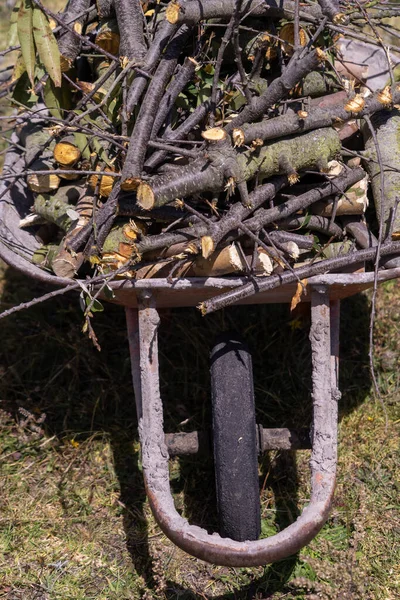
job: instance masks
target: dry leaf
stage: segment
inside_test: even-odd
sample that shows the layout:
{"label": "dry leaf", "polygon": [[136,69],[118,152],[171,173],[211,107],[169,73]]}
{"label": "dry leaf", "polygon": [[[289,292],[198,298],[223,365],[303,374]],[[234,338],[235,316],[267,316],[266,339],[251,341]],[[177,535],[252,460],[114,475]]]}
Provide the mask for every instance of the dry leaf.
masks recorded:
{"label": "dry leaf", "polygon": [[295,294],[292,298],[290,307],[290,311],[293,311],[300,302],[303,291],[307,284],[307,279],[304,279],[299,282],[298,282]]}

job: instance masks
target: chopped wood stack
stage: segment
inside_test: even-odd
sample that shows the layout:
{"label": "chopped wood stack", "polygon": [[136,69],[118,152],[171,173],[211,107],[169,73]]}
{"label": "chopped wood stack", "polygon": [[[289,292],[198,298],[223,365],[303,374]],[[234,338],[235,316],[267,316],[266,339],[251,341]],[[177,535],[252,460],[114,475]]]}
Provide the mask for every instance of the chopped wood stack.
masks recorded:
{"label": "chopped wood stack", "polygon": [[[9,43],[21,49],[6,90],[19,112],[14,118],[19,135],[18,149],[25,158],[24,178],[33,198],[31,212],[21,218],[20,227],[29,228],[40,244],[31,261],[63,278],[85,278],[102,274],[126,278],[220,277],[232,273],[259,279],[289,273],[296,279],[307,277],[320,262],[322,272],[379,259],[382,267],[397,266],[400,215],[397,210],[400,193],[400,87],[397,83],[396,52],[389,52],[378,35],[384,17],[400,15],[400,8],[363,7],[363,3],[323,0],[301,3],[294,1],[190,0],[163,4],[132,0],[70,0],[64,13],[55,15],[37,0],[20,0],[13,12]],[[342,40],[359,40],[385,56],[388,80],[378,90],[369,76],[368,61],[351,55]],[[365,35],[365,25],[372,27],[373,34]]]}

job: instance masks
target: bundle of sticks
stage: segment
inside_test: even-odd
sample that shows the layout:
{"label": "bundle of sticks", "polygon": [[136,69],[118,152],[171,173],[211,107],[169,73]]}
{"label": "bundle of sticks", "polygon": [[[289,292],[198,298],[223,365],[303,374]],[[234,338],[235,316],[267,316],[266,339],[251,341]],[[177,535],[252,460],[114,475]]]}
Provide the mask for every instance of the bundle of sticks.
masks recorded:
{"label": "bundle of sticks", "polygon": [[[391,31],[386,18],[400,15],[399,8],[361,2],[269,0],[173,0],[169,4],[132,0],[70,0],[64,12],[56,15],[37,0],[21,0],[14,9],[10,33],[11,49],[21,49],[11,76],[1,85],[19,111],[14,115],[24,167],[21,174],[33,199],[31,211],[21,219],[20,227],[29,228],[40,244],[31,261],[61,277],[73,279],[109,274],[113,277],[136,278],[219,277],[233,273],[276,285],[370,261],[384,268],[398,265],[400,218],[397,209],[400,181],[400,87],[396,82],[397,47],[389,51],[382,41],[382,32]],[[385,82],[378,89],[360,50],[349,53],[348,39],[383,56]]]}

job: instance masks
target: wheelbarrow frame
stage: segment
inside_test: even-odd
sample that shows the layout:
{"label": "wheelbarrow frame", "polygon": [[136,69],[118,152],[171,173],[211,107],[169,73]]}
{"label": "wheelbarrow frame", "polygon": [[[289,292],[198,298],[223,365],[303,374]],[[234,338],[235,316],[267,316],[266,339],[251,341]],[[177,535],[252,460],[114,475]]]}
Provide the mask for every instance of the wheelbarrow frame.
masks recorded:
{"label": "wheelbarrow frame", "polygon": [[338,373],[340,302],[336,300],[330,301],[328,285],[314,284],[311,293],[311,312],[312,322],[310,336],[312,351],[312,392],[313,408],[311,470],[311,500],[299,518],[284,530],[269,538],[255,541],[239,542],[212,534],[197,526],[190,525],[176,510],[170,488],[168,463],[169,455],[163,428],[163,411],[159,385],[158,345],[157,336],[160,319],[153,294],[148,290],[138,293],[139,309],[126,308],[128,334],[142,454],[142,463],[146,492],[154,515],[162,530],[177,546],[196,557],[216,564],[228,566],[258,566],[279,560],[296,552],[314,538],[327,519],[334,491],[337,459],[337,405],[340,394],[338,387]]}
{"label": "wheelbarrow frame", "polygon": [[[169,483],[167,438],[163,429],[163,409],[159,386],[158,344],[157,339],[160,319],[158,307],[193,306],[223,291],[242,285],[247,279],[238,277],[177,279],[171,282],[165,279],[112,281],[110,285],[115,295],[113,302],[125,306],[132,372],[138,418],[144,479],[146,490],[153,513],[162,530],[179,547],[200,559],[220,565],[235,566],[258,566],[279,560],[296,552],[314,538],[328,517],[334,492],[337,460],[337,405],[340,395],[338,384],[340,299],[372,287],[374,283],[374,273],[350,273],[320,275],[309,279],[301,299],[311,303],[312,394],[313,412],[311,432],[311,495],[310,502],[296,521],[272,537],[255,541],[238,542],[189,524],[175,509]],[[32,278],[63,287],[71,284],[71,280],[56,277],[33,265],[29,260],[38,244],[29,232],[18,229],[19,219],[29,211],[33,201],[29,191],[19,179],[9,192],[5,183],[0,189],[0,255],[0,259]],[[248,304],[290,302],[296,288],[294,283],[273,290],[257,294],[244,302]],[[12,148],[6,155],[5,168],[12,173],[18,173],[20,156]],[[378,282],[400,277],[400,267],[378,272]],[[291,446],[287,439],[284,445],[265,444],[267,448]]]}

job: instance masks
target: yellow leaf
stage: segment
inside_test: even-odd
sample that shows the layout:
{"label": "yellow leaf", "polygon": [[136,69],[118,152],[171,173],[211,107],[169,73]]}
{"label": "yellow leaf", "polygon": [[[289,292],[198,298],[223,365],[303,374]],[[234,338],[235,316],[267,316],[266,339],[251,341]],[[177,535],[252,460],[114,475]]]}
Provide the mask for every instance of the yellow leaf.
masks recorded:
{"label": "yellow leaf", "polygon": [[298,282],[295,294],[292,298],[290,307],[290,311],[293,311],[299,303],[300,303],[302,294],[304,289],[307,284],[307,279],[304,279],[299,282]]}
{"label": "yellow leaf", "polygon": [[292,331],[303,328],[302,327],[302,323],[301,319],[297,318],[298,319],[292,319],[289,323],[289,325]]}

